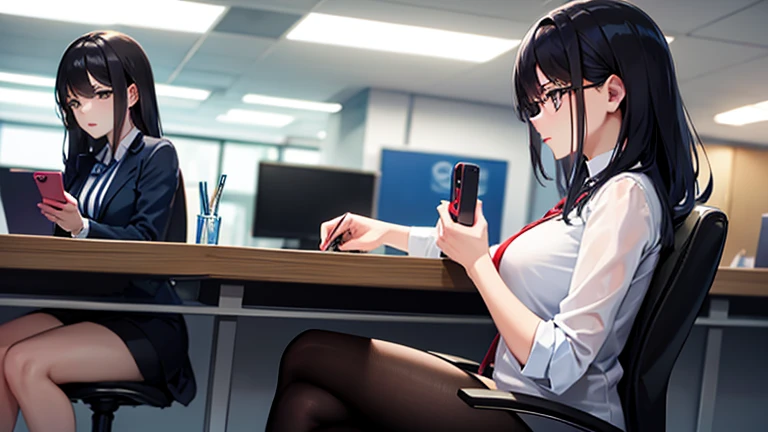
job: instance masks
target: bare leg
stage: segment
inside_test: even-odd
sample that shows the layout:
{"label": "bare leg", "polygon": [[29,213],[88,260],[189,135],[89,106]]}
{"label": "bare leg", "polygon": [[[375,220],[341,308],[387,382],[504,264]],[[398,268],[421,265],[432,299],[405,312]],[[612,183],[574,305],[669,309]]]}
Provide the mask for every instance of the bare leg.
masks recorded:
{"label": "bare leg", "polygon": [[282,359],[277,391],[267,426],[269,432],[305,432],[345,427],[363,430],[414,431],[438,430],[447,432],[473,430],[514,432],[530,430],[517,417],[505,412],[473,410],[456,396],[459,388],[481,388],[486,387],[466,373],[447,362],[425,352],[388,342],[323,331],[308,331],[296,338],[286,350]]}
{"label": "bare leg", "polygon": [[[29,337],[63,325],[59,320],[50,315],[42,313],[36,313],[34,314],[26,315],[6,323],[0,326],[0,366],[2,366],[7,351],[14,344]],[[18,416],[19,405],[9,388],[4,374],[0,372],[0,432],[12,432],[15,426]]]}
{"label": "bare leg", "polygon": [[19,403],[27,425],[32,432],[52,431],[75,432],[75,420],[71,402],[57,385],[74,382],[123,381],[143,381],[142,376],[130,352],[122,340],[107,328],[94,323],[84,322],[58,328],[20,342],[9,349],[5,361],[5,373],[10,388]]}

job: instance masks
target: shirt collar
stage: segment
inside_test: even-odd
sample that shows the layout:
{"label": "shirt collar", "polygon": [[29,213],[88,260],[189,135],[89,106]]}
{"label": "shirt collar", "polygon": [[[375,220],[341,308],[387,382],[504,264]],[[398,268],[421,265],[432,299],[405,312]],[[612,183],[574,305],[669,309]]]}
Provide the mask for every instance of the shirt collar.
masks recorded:
{"label": "shirt collar", "polygon": [[[114,154],[114,160],[119,162],[128,150],[138,134],[139,134],[139,130],[134,126],[124,138],[120,142]],[[110,150],[110,146],[106,144],[96,157],[100,161],[107,166],[112,162],[113,156]]]}
{"label": "shirt collar", "polygon": [[590,177],[594,177],[601,172],[607,168],[611,161],[614,149],[611,150],[598,155],[591,159],[586,162]]}

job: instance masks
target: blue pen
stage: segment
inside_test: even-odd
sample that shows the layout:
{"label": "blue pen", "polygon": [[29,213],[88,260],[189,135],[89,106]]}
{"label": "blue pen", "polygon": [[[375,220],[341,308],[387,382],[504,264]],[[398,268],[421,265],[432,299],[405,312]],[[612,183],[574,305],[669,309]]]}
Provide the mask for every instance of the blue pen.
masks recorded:
{"label": "blue pen", "polygon": [[203,185],[203,181],[199,182],[199,192],[200,210],[200,214],[205,215],[206,213],[206,199]]}
{"label": "blue pen", "polygon": [[203,181],[202,183],[203,193],[203,201],[204,213],[206,216],[210,215],[209,198],[208,190],[207,185],[207,181]]}

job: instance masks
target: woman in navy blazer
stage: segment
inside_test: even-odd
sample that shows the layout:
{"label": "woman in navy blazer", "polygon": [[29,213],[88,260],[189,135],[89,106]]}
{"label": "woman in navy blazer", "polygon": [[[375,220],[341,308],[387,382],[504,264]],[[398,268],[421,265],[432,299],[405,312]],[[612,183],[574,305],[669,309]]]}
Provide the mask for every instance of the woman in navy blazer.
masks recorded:
{"label": "woman in navy blazer", "polygon": [[[45,200],[39,206],[42,213],[56,225],[55,235],[80,238],[144,241],[181,240],[167,238],[173,209],[184,205],[183,194],[177,194],[180,180],[177,154],[171,142],[162,138],[153,78],[149,61],[139,44],[128,36],[115,32],[93,32],[78,38],[66,50],[59,66],[56,83],[56,97],[69,140],[64,175],[68,204]],[[186,406],[195,396],[196,387],[187,352],[188,336],[183,316],[175,314],[127,313],[46,309],[34,312],[0,326],[0,359],[4,368],[0,385],[0,432],[12,432],[20,408],[31,431],[76,431],[72,404],[57,385],[71,382],[144,381],[162,388]],[[180,300],[167,280],[134,280],[115,287],[116,280],[103,279],[104,288],[134,300],[178,304]]]}

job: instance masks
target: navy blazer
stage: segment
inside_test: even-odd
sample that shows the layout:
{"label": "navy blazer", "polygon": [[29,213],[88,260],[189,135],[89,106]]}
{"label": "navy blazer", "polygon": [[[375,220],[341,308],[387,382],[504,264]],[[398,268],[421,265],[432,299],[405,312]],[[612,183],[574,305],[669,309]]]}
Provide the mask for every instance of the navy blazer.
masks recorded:
{"label": "navy blazer", "polygon": [[[146,137],[140,132],[134,140],[125,154],[119,168],[106,193],[98,215],[89,221],[89,231],[87,237],[97,239],[152,241],[183,240],[167,238],[171,216],[174,211],[174,204],[185,206],[182,189],[180,202],[174,203],[180,184],[180,175],[177,153],[171,142],[165,139]],[[75,197],[79,195],[96,161],[95,155],[90,152],[78,156],[74,163],[68,163],[64,175],[65,189]],[[71,234],[56,226],[55,235],[69,237]],[[186,227],[186,216],[182,222]]]}

